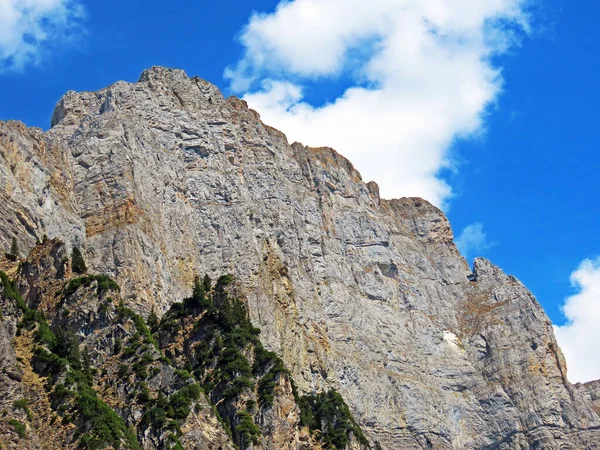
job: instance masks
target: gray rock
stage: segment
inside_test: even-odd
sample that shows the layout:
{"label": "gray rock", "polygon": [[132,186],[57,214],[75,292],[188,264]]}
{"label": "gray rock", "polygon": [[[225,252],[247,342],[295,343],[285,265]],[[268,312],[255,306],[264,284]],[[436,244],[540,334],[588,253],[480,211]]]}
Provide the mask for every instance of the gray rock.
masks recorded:
{"label": "gray rock", "polygon": [[281,355],[304,393],[332,386],[342,394],[371,440],[388,449],[526,449],[600,449],[600,418],[587,391],[573,387],[566,379],[566,366],[549,321],[537,301],[522,284],[482,258],[475,261],[473,272],[454,246],[451,228],[443,213],[422,199],[381,200],[376,183],[364,183],[350,162],[331,149],[289,145],[284,134],[260,122],[259,115],[238,98],[225,99],[215,86],[177,70],[155,67],[144,71],[138,83],[119,82],[98,92],[66,93],[52,115],[52,128],[46,133],[15,122],[0,123],[0,246],[8,252],[13,234],[25,251],[45,234],[81,247],[89,269],[117,278],[127,304],[144,314],[165,311],[171,303],[189,294],[195,274],[219,275],[229,271],[243,282],[253,321],[261,328],[264,344]]}

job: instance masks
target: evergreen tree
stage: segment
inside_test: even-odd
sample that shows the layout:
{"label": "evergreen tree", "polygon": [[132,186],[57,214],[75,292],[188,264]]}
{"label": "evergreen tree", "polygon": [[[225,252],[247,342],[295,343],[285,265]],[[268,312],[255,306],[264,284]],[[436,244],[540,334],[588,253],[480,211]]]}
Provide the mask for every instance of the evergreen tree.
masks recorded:
{"label": "evergreen tree", "polygon": [[193,289],[191,297],[184,299],[184,306],[186,310],[191,311],[195,310],[195,309],[200,307],[202,302],[204,298],[204,292],[199,276],[195,276]]}
{"label": "evergreen tree", "polygon": [[152,332],[156,331],[156,328],[157,330],[159,324],[159,320],[155,312],[154,308],[153,307],[150,314],[148,317],[147,322],[148,326]]}
{"label": "evergreen tree", "polygon": [[13,261],[18,259],[19,257],[19,250],[18,243],[16,239],[17,238],[13,236],[12,241],[10,253],[7,256]]}
{"label": "evergreen tree", "polygon": [[82,254],[78,247],[73,247],[71,256],[72,262],[72,268],[73,272],[80,273],[85,273],[87,270]]}
{"label": "evergreen tree", "polygon": [[210,291],[212,287],[211,284],[212,283],[211,279],[208,274],[205,274],[203,280],[203,286],[205,293],[211,292]]}
{"label": "evergreen tree", "polygon": [[200,283],[200,279],[198,275],[196,275],[195,278],[193,291],[193,295],[194,301],[197,305],[201,304],[203,300],[205,295],[205,291],[204,287],[202,283]]}

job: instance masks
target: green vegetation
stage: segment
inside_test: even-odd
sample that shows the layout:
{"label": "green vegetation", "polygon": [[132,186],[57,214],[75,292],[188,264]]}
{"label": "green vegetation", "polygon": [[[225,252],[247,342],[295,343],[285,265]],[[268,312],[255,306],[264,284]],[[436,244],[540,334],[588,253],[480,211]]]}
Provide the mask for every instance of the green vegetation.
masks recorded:
{"label": "green vegetation", "polygon": [[264,405],[272,406],[274,401],[275,393],[275,389],[277,377],[281,374],[287,374],[289,375],[287,370],[284,366],[282,361],[278,359],[276,363],[272,367],[261,379],[258,386],[259,399],[261,406],[266,406]]}
{"label": "green vegetation", "polygon": [[[128,386],[127,399],[143,407],[139,430],[150,428],[155,432],[169,434],[167,448],[183,448],[180,441],[182,424],[191,413],[204,391],[212,403],[215,414],[233,440],[241,447],[259,444],[262,438],[261,429],[254,418],[260,411],[273,407],[278,381],[284,379],[290,382],[301,413],[301,420],[328,449],[343,449],[353,435],[366,446],[367,441],[340,395],[336,391],[298,398],[290,373],[276,353],[265,350],[259,339],[260,330],[251,324],[245,301],[232,295],[233,276],[224,275],[213,285],[209,277],[196,277],[191,297],[173,306],[160,322],[153,310],[147,321],[121,302],[116,308],[120,323],[125,331],[136,326],[133,336],[114,339],[113,353],[117,355],[112,370],[123,383],[136,383]],[[18,329],[33,330],[36,343],[33,365],[36,371],[46,377],[52,407],[65,424],[70,423],[77,427],[80,448],[99,449],[106,447],[140,449],[135,434],[118,414],[101,399],[93,388],[95,371],[85,348],[80,350],[80,337],[67,327],[52,328],[42,313],[27,307],[16,287],[4,273],[0,272],[0,278],[5,296],[13,300],[24,313]],[[66,298],[82,286],[97,286],[98,295],[106,291],[118,291],[118,285],[106,275],[86,275],[72,279],[62,292]],[[149,379],[164,369],[164,363],[174,368],[173,388],[151,390],[148,385],[155,386]],[[111,316],[113,301],[107,297],[99,307],[104,321]],[[27,400],[14,401],[13,407],[28,412]],[[176,362],[177,366],[160,351],[159,342],[169,349],[166,354]],[[74,250],[72,255],[74,271],[79,257]],[[104,376],[111,374],[111,367],[102,366]]]}
{"label": "green vegetation", "polygon": [[208,274],[205,274],[203,278],[203,283],[202,281],[204,292],[206,293],[210,292],[210,291],[212,288],[212,283],[211,279]]}
{"label": "green vegetation", "polygon": [[187,380],[192,377],[190,373],[187,370],[183,369],[176,369],[175,372],[176,375],[183,380]]}
{"label": "green vegetation", "polygon": [[341,395],[334,390],[331,390],[326,393],[320,393],[316,395],[307,395],[303,396],[298,399],[298,404],[301,410],[301,423],[306,426],[319,435],[328,448],[333,449],[344,449],[349,442],[349,435],[352,433],[361,444],[368,446],[368,442],[362,431],[354,419]]}
{"label": "green vegetation", "polygon": [[72,279],[63,291],[63,296],[71,296],[80,286],[89,287],[93,282],[97,282],[97,294],[100,295],[106,291],[119,291],[120,289],[119,285],[107,275],[86,275],[88,276],[83,276]]}
{"label": "green vegetation", "polygon": [[[364,445],[369,446],[366,438],[340,395],[334,390],[314,396],[298,397],[294,383],[282,360],[273,352],[268,351],[262,346],[258,337],[260,330],[251,325],[244,301],[229,296],[226,287],[233,282],[233,277],[227,275],[219,278],[211,292],[210,280],[201,284],[196,278],[192,297],[181,304],[173,306],[156,330],[160,335],[171,339],[182,330],[183,324],[197,317],[192,335],[183,337],[193,343],[191,357],[194,363],[193,374],[200,382],[216,407],[215,412],[227,430],[232,430],[236,441],[242,447],[250,443],[257,444],[261,437],[261,431],[253,418],[257,407],[268,408],[274,404],[277,381],[282,375],[290,381],[294,395],[301,409],[302,421],[328,449],[343,449],[349,442],[351,433]],[[148,410],[148,421],[157,421],[160,425],[169,417],[158,409]],[[237,403],[231,401],[256,393],[259,402],[247,397],[243,403],[246,407],[240,410]],[[252,365],[246,356],[250,353],[254,355]]]}
{"label": "green vegetation", "polygon": [[[198,379],[213,402],[221,411],[215,408],[215,412],[226,430],[233,431],[238,442],[258,442],[261,436],[260,429],[254,422],[252,416],[245,410],[237,411],[237,406],[231,411],[232,401],[245,393],[249,394],[256,389],[257,383],[253,368],[246,355],[251,352],[254,345],[259,344],[257,337],[260,331],[250,324],[244,301],[228,296],[225,288],[233,282],[233,277],[228,275],[219,278],[213,290],[210,278],[206,276],[201,282],[199,276],[195,279],[192,297],[179,304],[172,305],[157,329],[162,341],[172,339],[181,332],[183,324],[196,320],[192,334],[198,333],[190,347],[191,353],[188,362],[184,364],[186,372],[177,371],[178,375],[183,379],[183,375],[189,376],[189,370]],[[150,414],[157,420],[162,421],[163,414],[154,409]]]}
{"label": "green vegetation", "polygon": [[11,419],[8,423],[13,427],[14,431],[18,434],[21,439],[25,438],[26,434],[25,425],[21,422],[15,419]]}
{"label": "green vegetation", "polygon": [[262,435],[260,428],[255,424],[252,417],[248,412],[242,411],[237,414],[238,419],[238,423],[235,428],[235,432],[239,435],[242,441],[242,447],[246,448],[246,444],[251,443],[257,446],[260,442],[260,438]]}
{"label": "green vegetation", "polygon": [[122,339],[120,338],[116,338],[114,343],[113,352],[115,354],[117,354],[121,352],[122,348]]}
{"label": "green vegetation", "polygon": [[55,345],[55,337],[42,313],[27,306],[16,286],[4,272],[0,271],[0,280],[4,288],[4,296],[9,299],[15,302],[16,306],[23,312],[23,316],[18,326],[18,331],[24,329],[31,330],[37,327],[35,334],[37,339],[43,343],[50,346]]}
{"label": "green vegetation", "polygon": [[21,399],[13,402],[13,408],[18,409],[26,410],[28,407],[28,401],[25,399]]}
{"label": "green vegetation", "polygon": [[178,420],[184,420],[190,413],[190,406],[192,402],[198,400],[202,392],[202,390],[198,384],[191,384],[184,387],[169,397],[169,413],[172,408],[171,418]]}
{"label": "green vegetation", "polygon": [[[276,381],[278,376],[285,374],[291,380],[291,375],[280,358],[274,352],[266,351],[259,341],[255,346],[254,352],[255,356],[253,367],[253,374],[264,373],[258,385],[258,395],[261,406],[272,406],[274,400]],[[295,387],[292,383],[293,388],[295,393]]]}
{"label": "green vegetation", "polygon": [[26,413],[28,421],[32,421],[33,419],[33,414],[29,408],[27,399],[21,399],[13,402],[13,408],[22,410]]}
{"label": "green vegetation", "polygon": [[104,448],[109,445],[119,448],[122,438],[126,442],[128,447],[132,449],[141,449],[134,434],[125,425],[121,418],[107,405],[102,400],[98,398],[96,393],[90,385],[82,383],[78,385],[78,391],[75,400],[75,406],[84,422],[88,423],[89,431],[84,434],[81,438],[80,443],[83,448],[94,449],[99,449]]}
{"label": "green vegetation", "polygon": [[[71,331],[57,331],[56,343],[51,352],[39,346],[36,350],[37,361],[46,363],[46,374],[52,376],[51,381],[56,380],[58,374],[66,371],[66,376],[61,384],[55,385],[51,396],[53,408],[62,409],[63,420],[72,421],[75,417],[81,431],[85,431],[80,440],[80,444],[83,448],[96,449],[104,448],[110,445],[119,449],[123,440],[128,447],[135,450],[140,449],[135,436],[125,425],[122,419],[107,405],[98,397],[92,386],[93,378],[86,355],[82,357],[79,351],[77,338]],[[72,404],[71,409],[64,406]],[[66,414],[68,409],[71,414]]]}
{"label": "green vegetation", "polygon": [[159,320],[153,308],[151,312],[148,317],[147,321],[146,321],[148,326],[152,332],[156,331],[159,325]]}
{"label": "green vegetation", "polygon": [[246,409],[249,413],[250,412],[254,411],[257,405],[256,401],[251,399],[246,401]]}
{"label": "green vegetation", "polygon": [[[63,422],[66,417],[68,423],[76,417],[79,430],[85,431],[80,440],[80,444],[83,448],[98,449],[108,446],[119,448],[123,441],[128,448],[136,450],[140,449],[135,436],[125,425],[122,419],[105,403],[97,395],[92,386],[92,377],[88,370],[74,369],[68,360],[65,365],[65,358],[57,359],[51,357],[51,361],[60,363],[61,369],[66,369],[67,373],[64,382],[55,386],[51,396],[52,400],[52,407],[62,410]],[[82,366],[81,362],[73,361],[75,366]],[[46,351],[46,356],[55,355]],[[71,414],[66,414],[68,410]]]}
{"label": "green vegetation", "polygon": [[78,247],[73,247],[71,257],[71,265],[73,272],[82,274],[86,272],[87,268],[81,252]]}
{"label": "green vegetation", "polygon": [[145,427],[149,426],[158,431],[164,427],[174,428],[179,434],[179,425],[177,421],[184,421],[191,412],[191,404],[199,399],[202,392],[201,387],[197,384],[188,384],[177,391],[167,399],[161,392],[155,400],[148,399],[144,413],[141,420],[141,424]]}
{"label": "green vegetation", "polygon": [[18,245],[18,243],[15,236],[13,236],[11,246],[10,252],[6,255],[10,260],[15,261],[19,258],[20,253]]}
{"label": "green vegetation", "polygon": [[199,308],[207,308],[208,304],[205,291],[203,285],[200,281],[199,276],[196,276],[195,279],[192,296],[190,298],[186,298],[183,302],[186,311],[192,311]]}
{"label": "green vegetation", "polygon": [[4,289],[3,293],[6,298],[14,301],[19,308],[24,312],[28,309],[20,293],[13,282],[10,279],[4,272],[0,271],[0,280]]}
{"label": "green vegetation", "polygon": [[[6,296],[14,300],[24,313],[18,328],[31,330],[37,327],[35,337],[38,344],[34,349],[34,365],[41,374],[49,377],[48,387],[51,391],[51,405],[62,415],[64,424],[75,420],[82,434],[80,441],[81,448],[98,449],[111,446],[117,449],[124,443],[131,449],[136,450],[140,449],[135,436],[125,425],[122,419],[105,403],[97,395],[93,388],[93,375],[89,362],[89,357],[86,352],[82,355],[79,349],[79,339],[69,328],[59,328],[53,333],[42,313],[27,307],[19,293],[4,273],[0,273]],[[98,281],[98,290],[113,289],[113,281],[102,275],[92,277],[81,277]],[[19,433],[19,424],[16,420],[12,427]],[[63,374],[65,379],[62,383],[54,385]],[[14,405],[22,408],[23,402]],[[92,282],[84,281],[79,285]]]}
{"label": "green vegetation", "polygon": [[137,331],[147,342],[153,346],[158,349],[158,345],[155,339],[143,318],[134,312],[132,309],[125,307],[123,303],[121,302],[118,307],[117,310],[121,317],[126,319],[130,319],[133,321]]}
{"label": "green vegetation", "polygon": [[120,364],[118,365],[117,374],[120,379],[124,379],[128,377],[130,373],[129,368],[130,367],[126,364]]}

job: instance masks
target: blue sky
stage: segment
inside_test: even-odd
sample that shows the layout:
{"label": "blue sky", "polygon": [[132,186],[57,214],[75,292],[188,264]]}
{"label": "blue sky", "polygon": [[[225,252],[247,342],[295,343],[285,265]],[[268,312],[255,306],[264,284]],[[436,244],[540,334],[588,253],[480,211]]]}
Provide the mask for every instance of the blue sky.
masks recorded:
{"label": "blue sky", "polygon": [[[483,255],[524,282],[537,297],[555,324],[562,325],[567,321],[561,310],[567,296],[587,293],[586,308],[569,316],[575,322],[587,314],[597,318],[600,288],[595,292],[596,261],[585,267],[589,277],[578,277],[574,286],[569,278],[584,260],[600,256],[600,203],[598,199],[600,88],[598,81],[600,32],[593,21],[600,13],[600,2],[588,0],[584,9],[580,3],[563,0],[496,0],[507,7],[501,12],[503,22],[493,30],[502,32],[503,42],[487,43],[492,33],[461,22],[461,34],[452,35],[455,27],[444,35],[449,45],[429,48],[415,64],[420,78],[435,70],[438,59],[426,59],[440,49],[449,51],[440,56],[450,81],[442,85],[433,75],[428,85],[415,84],[415,90],[433,99],[444,98],[444,111],[435,123],[448,131],[437,136],[431,123],[425,132],[394,136],[401,124],[376,131],[381,159],[373,158],[375,166],[364,166],[369,179],[380,180],[386,192],[424,195],[444,207],[458,236],[467,228],[461,243],[469,257]],[[226,93],[243,96],[277,126],[306,143],[330,144],[327,135],[313,130],[314,119],[339,123],[339,108],[318,109],[340,98],[349,87],[374,87],[397,70],[382,51],[382,78],[363,71],[376,49],[393,41],[394,26],[411,27],[411,16],[392,21],[380,19],[391,13],[356,18],[340,6],[341,26],[309,29],[294,17],[274,13],[278,0],[203,2],[50,0],[54,9],[36,12],[42,25],[51,22],[43,37],[26,37],[21,44],[0,35],[0,120],[16,119],[47,130],[54,105],[66,90],[95,90],[119,80],[136,81],[143,69],[153,65],[176,67],[215,83]],[[476,107],[459,103],[453,108],[453,73],[460,79],[463,61],[465,78],[473,77],[473,87],[486,86]],[[339,33],[343,33],[356,24],[355,34],[343,37],[342,42],[356,39],[342,61],[327,53],[335,50]],[[383,174],[389,165],[406,166],[428,154],[432,163],[403,172]],[[313,37],[325,47],[307,58],[300,55],[304,41],[309,48]],[[402,156],[382,164],[393,151],[394,137],[407,145]],[[437,12],[423,11],[410,0],[402,0],[418,19],[421,13],[438,20]],[[361,167],[363,154],[351,147],[338,149]],[[330,130],[332,143],[344,147],[343,128]],[[475,51],[485,54],[486,66],[472,66],[470,57]],[[280,57],[257,63],[250,50],[256,50]],[[486,84],[489,67],[500,72],[502,80]],[[274,34],[285,42],[273,49],[268,41]],[[336,0],[323,12],[337,17]],[[395,112],[399,104],[383,103],[376,104]],[[484,50],[474,31],[481,32],[487,46]],[[272,14],[250,20],[253,11]],[[444,19],[433,32],[444,34]],[[413,81],[406,73],[401,82],[410,86]],[[12,32],[19,34],[22,30],[14,20]],[[0,28],[6,29],[6,17],[0,16]],[[417,102],[414,111],[428,108]],[[290,35],[289,42],[282,37],[281,30]],[[295,59],[284,52],[300,52]],[[399,92],[397,98],[406,99],[406,92]],[[308,5],[312,0],[295,0]],[[519,22],[525,16],[528,25]]]}

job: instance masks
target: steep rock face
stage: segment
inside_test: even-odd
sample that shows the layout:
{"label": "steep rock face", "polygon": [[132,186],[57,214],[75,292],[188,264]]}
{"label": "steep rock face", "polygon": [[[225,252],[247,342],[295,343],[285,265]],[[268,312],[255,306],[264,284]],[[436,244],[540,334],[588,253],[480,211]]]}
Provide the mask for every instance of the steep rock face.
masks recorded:
{"label": "steep rock face", "polygon": [[332,387],[341,392],[372,441],[384,448],[496,448],[517,449],[600,448],[600,419],[586,392],[573,388],[566,379],[566,367],[549,322],[536,300],[519,282],[484,260],[476,260],[473,272],[455,248],[450,224],[440,211],[421,199],[382,200],[375,183],[365,184],[351,163],[331,149],[289,145],[284,135],[260,122],[258,115],[239,99],[224,99],[215,86],[177,70],[154,68],[145,71],[137,84],[119,82],[96,93],[67,93],[56,107],[48,133],[14,122],[0,123],[0,241],[8,252],[13,234],[24,251],[45,234],[81,247],[91,270],[112,275],[119,281],[126,304],[143,314],[166,311],[171,303],[188,295],[196,273],[234,273],[243,284],[253,322],[263,330],[261,340],[284,359],[303,393]]}

